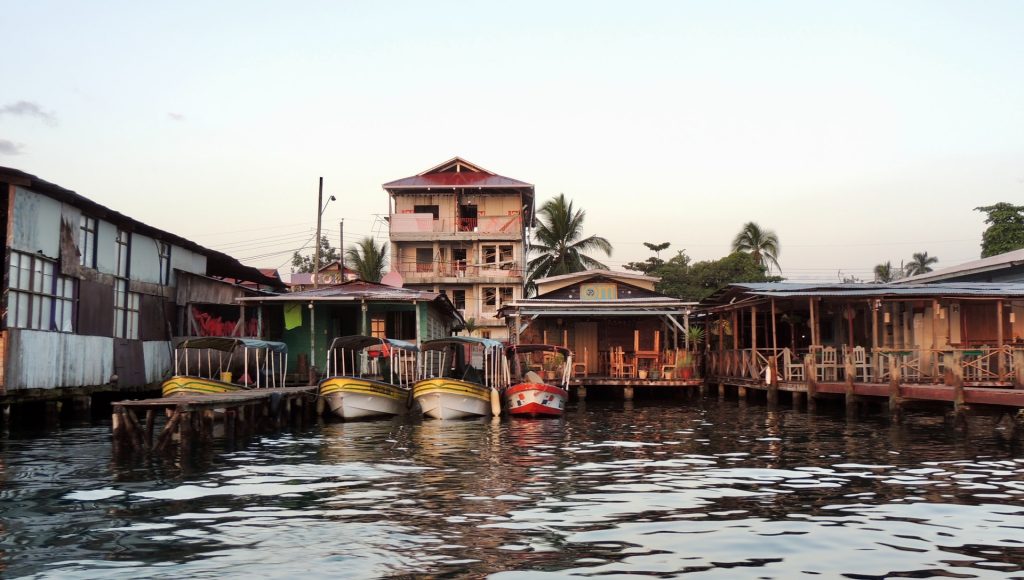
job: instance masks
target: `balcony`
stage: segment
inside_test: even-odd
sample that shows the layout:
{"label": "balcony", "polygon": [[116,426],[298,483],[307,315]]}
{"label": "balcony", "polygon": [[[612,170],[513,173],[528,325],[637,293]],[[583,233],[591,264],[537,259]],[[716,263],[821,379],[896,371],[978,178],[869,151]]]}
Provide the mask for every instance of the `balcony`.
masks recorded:
{"label": "balcony", "polygon": [[453,238],[470,240],[477,239],[502,240],[520,240],[523,236],[522,220],[519,215],[491,216],[480,216],[476,218],[444,218],[434,219],[431,213],[401,213],[390,215],[390,236],[393,241],[423,241]]}
{"label": "balcony", "polygon": [[470,283],[485,282],[512,284],[519,284],[523,278],[522,266],[514,262],[506,262],[500,266],[494,265],[478,265],[468,264],[464,261],[437,263],[437,274],[434,275],[434,263],[403,263],[399,265],[399,273],[410,282],[431,280],[435,282],[448,283]]}

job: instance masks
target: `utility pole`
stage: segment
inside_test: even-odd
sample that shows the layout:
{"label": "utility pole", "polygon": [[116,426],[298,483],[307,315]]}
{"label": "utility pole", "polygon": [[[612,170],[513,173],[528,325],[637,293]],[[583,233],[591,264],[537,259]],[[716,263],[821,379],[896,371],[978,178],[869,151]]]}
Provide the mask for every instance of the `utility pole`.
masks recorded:
{"label": "utility pole", "polygon": [[339,250],[341,265],[341,280],[344,281],[345,269],[345,260],[344,237],[344,218],[341,218],[339,225]]}
{"label": "utility pole", "polygon": [[313,277],[313,287],[317,289],[318,285],[317,275],[320,268],[320,252],[321,230],[322,203],[323,177],[321,176],[319,180],[317,215],[317,223],[314,247],[313,270],[312,279]]}

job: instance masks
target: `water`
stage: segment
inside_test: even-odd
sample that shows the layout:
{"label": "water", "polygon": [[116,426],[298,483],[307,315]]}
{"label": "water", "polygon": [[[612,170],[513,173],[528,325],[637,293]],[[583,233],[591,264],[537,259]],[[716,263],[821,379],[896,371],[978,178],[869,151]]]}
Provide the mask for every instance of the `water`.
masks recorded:
{"label": "water", "polygon": [[911,416],[903,427],[872,419],[849,421],[839,415],[767,410],[763,405],[709,400],[644,404],[590,403],[559,420],[330,422],[303,432],[263,437],[241,451],[212,450],[187,472],[168,460],[112,463],[108,425],[73,427],[35,437],[0,438],[0,572],[4,577],[125,578],[305,577],[358,578],[428,574],[441,577],[686,576],[698,578],[902,577],[1024,578],[1024,459],[1016,441],[982,421],[965,438],[931,415]]}

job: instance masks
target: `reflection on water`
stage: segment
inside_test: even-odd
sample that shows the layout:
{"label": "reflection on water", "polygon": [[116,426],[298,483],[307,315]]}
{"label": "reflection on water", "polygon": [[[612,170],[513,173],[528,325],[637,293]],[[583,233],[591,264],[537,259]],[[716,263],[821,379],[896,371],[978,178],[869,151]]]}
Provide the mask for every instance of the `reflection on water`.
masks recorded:
{"label": "reflection on water", "polygon": [[76,427],[36,438],[0,438],[0,574],[12,577],[187,577],[248,576],[372,577],[422,573],[453,576],[634,575],[740,578],[931,576],[1000,578],[1024,572],[1024,460],[1014,440],[981,424],[967,438],[947,429],[940,418],[913,415],[903,426],[836,415],[768,411],[765,407],[706,399],[698,402],[622,405],[588,403],[559,420],[393,421],[325,424],[303,432],[264,437],[242,451],[211,450],[200,467],[185,473],[170,460],[113,464],[110,457],[109,426]]}

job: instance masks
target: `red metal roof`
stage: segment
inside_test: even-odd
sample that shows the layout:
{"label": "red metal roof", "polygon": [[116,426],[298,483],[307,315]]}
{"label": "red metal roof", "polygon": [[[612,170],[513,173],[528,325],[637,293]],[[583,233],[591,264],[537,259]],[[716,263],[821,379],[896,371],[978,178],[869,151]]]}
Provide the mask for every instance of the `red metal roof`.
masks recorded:
{"label": "red metal roof", "polygon": [[447,188],[526,188],[532,190],[534,185],[488,171],[459,157],[455,157],[420,174],[386,183],[382,187],[387,190],[402,189]]}

